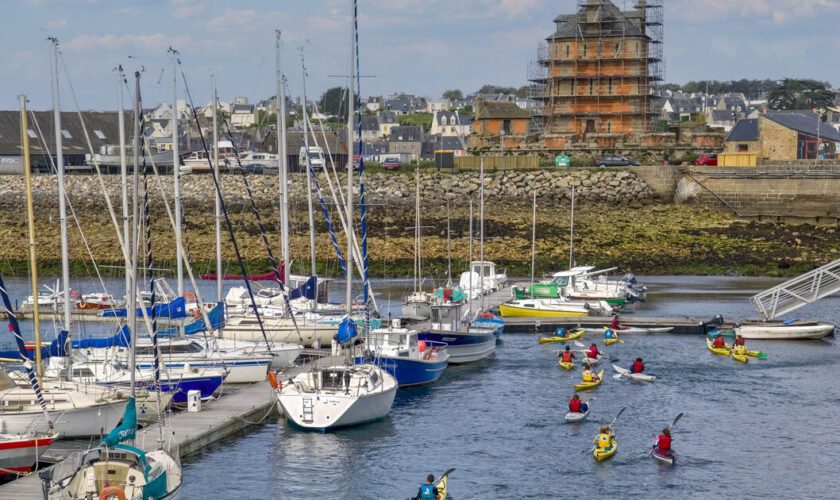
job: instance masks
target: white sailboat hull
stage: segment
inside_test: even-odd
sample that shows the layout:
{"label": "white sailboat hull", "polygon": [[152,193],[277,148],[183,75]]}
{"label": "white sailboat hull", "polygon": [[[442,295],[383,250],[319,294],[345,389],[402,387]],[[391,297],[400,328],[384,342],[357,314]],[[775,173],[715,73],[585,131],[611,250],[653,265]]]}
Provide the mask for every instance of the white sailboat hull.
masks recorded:
{"label": "white sailboat hull", "polygon": [[[285,319],[281,320],[264,319],[265,335],[269,342],[296,344],[306,346],[312,346],[317,343],[323,346],[329,346],[337,330],[337,324],[331,324],[318,323],[310,320],[298,319],[297,323],[298,329],[296,330],[290,320]],[[223,331],[224,338],[238,341],[265,342],[262,332],[256,322],[249,319],[233,317],[228,319]]]}
{"label": "white sailboat hull", "polygon": [[[96,405],[57,411],[51,410],[48,399],[47,406],[49,413],[49,418],[53,420],[54,430],[64,437],[83,437],[101,435],[106,433],[118,423],[124,412],[126,401],[101,403]],[[8,434],[20,434],[36,432],[45,433],[50,431],[49,425],[41,411],[26,411],[14,414],[4,413],[0,414],[0,432]]]}
{"label": "white sailboat hull", "polygon": [[797,340],[820,339],[825,337],[832,333],[835,329],[834,325],[825,323],[797,324],[786,325],[780,322],[778,323],[764,323],[748,324],[735,328],[735,333],[741,336],[745,339],[778,340]]}

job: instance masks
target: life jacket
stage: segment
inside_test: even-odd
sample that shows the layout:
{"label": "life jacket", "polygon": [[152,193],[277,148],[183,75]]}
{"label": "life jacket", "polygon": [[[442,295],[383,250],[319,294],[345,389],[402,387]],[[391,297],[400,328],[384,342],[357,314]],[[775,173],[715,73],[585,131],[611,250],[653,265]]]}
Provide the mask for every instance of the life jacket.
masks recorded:
{"label": "life jacket", "polygon": [[736,345],[736,346],[735,350],[736,354],[743,355],[747,353],[747,349],[746,349],[745,345],[741,344],[740,345]]}
{"label": "life jacket", "polygon": [[635,360],[631,367],[631,373],[642,373],[644,370],[644,365],[643,363]]}
{"label": "life jacket", "polygon": [[671,437],[664,434],[660,434],[658,438],[658,449],[661,451],[670,451],[671,447]]}
{"label": "life jacket", "polygon": [[581,400],[579,399],[572,399],[569,404],[569,411],[575,413],[580,413],[581,411]]}
{"label": "life jacket", "polygon": [[725,347],[725,340],[721,337],[717,337],[714,341],[713,347],[717,348],[721,348]]}
{"label": "life jacket", "polygon": [[425,483],[420,486],[420,500],[436,500],[436,495],[434,490],[435,488],[433,484],[425,484]]}
{"label": "life jacket", "polygon": [[588,370],[583,372],[582,377],[583,382],[592,382],[594,381],[593,372]]}
{"label": "life jacket", "polygon": [[599,434],[597,439],[598,445],[600,449],[606,449],[610,447],[611,445],[611,439],[609,434],[603,433]]}
{"label": "life jacket", "polygon": [[614,331],[611,329],[606,329],[604,332],[604,338],[606,339],[610,339],[614,337]]}
{"label": "life jacket", "polygon": [[570,351],[566,351],[561,353],[561,361],[564,362],[571,362],[573,359],[573,355]]}
{"label": "life jacket", "polygon": [[736,338],[735,343],[737,345],[743,346],[745,345],[745,341],[742,337],[741,339]]}
{"label": "life jacket", "polygon": [[587,356],[590,358],[595,359],[598,357],[598,351],[597,347],[593,346],[592,345],[587,352]]}
{"label": "life jacket", "polygon": [[613,318],[611,322],[611,329],[615,330],[618,329],[618,318]]}

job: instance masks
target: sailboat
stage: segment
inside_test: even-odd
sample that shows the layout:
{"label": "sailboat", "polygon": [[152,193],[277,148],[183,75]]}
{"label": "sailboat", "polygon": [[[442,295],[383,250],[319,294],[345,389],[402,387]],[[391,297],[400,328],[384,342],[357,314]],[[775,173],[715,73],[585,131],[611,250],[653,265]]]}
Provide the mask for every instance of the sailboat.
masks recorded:
{"label": "sailboat", "polygon": [[421,245],[422,237],[422,233],[420,207],[420,185],[419,164],[415,170],[415,212],[414,239],[415,243],[414,248],[414,271],[413,290],[411,294],[406,297],[402,305],[401,312],[401,316],[406,319],[412,321],[419,321],[428,320],[431,315],[431,308],[430,306],[434,296],[433,294],[422,290],[422,249]]}
{"label": "sailboat", "polygon": [[[163,448],[163,431],[161,422],[160,449],[148,452],[127,443],[135,440],[137,427],[136,388],[134,373],[134,347],[136,343],[137,321],[135,316],[131,316],[129,323],[132,335],[131,350],[129,365],[131,374],[130,387],[131,394],[121,420],[102,441],[97,447],[82,453],[78,461],[70,460],[63,462],[72,468],[69,474],[60,469],[51,468],[41,472],[45,497],[49,499],[71,499],[108,498],[114,496],[125,499],[137,500],[174,498],[182,484],[182,471],[179,461]],[[131,311],[137,306],[137,252],[132,252],[132,268],[130,274],[131,285],[127,293]],[[131,248],[137,249],[138,234],[137,197],[138,169],[134,167],[134,223]],[[155,362],[155,382],[159,381],[159,364]],[[154,316],[152,316],[152,339],[156,339]],[[136,88],[139,88],[139,72],[136,76]],[[135,113],[135,120],[139,120],[139,113]],[[135,147],[139,139],[135,138]]]}
{"label": "sailboat", "polygon": [[[385,417],[392,407],[398,385],[397,380],[382,368],[365,360],[361,362],[347,365],[332,364],[323,368],[317,367],[299,374],[283,385],[277,384],[275,389],[279,404],[289,421],[304,429],[325,430],[365,423]],[[346,227],[347,231],[346,300],[347,316],[342,320],[335,338],[336,349],[345,349],[347,354],[352,355],[352,346],[358,334],[355,321],[351,317],[353,311],[352,302],[353,208],[353,156],[348,154],[347,173]],[[348,88],[348,111],[347,140],[348,152],[353,150],[353,127],[355,114],[354,77],[357,70],[358,53],[356,33],[357,29],[357,0],[352,0],[352,31],[350,77]],[[366,213],[364,186],[364,163],[360,160],[360,200],[362,247],[362,268],[365,306],[369,305],[368,287]],[[368,334],[365,346],[370,347]],[[366,320],[369,313],[366,308]],[[370,328],[366,321],[365,328]]]}

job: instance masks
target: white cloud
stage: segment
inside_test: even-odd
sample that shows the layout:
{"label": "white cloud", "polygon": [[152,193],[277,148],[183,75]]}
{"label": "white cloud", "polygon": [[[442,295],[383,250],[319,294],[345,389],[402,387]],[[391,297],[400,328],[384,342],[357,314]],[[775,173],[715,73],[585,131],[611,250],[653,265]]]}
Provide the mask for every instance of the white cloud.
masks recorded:
{"label": "white cloud", "polygon": [[60,29],[66,27],[68,23],[66,19],[59,19],[57,20],[52,20],[48,21],[47,26],[47,28],[51,30],[56,29]]}
{"label": "white cloud", "polygon": [[170,0],[170,2],[175,8],[173,11],[173,17],[177,19],[183,19],[195,16],[201,13],[206,9],[203,3],[195,3],[190,0]]}
{"label": "white cloud", "polygon": [[128,48],[150,52],[155,52],[163,50],[170,46],[175,46],[179,49],[189,45],[191,41],[190,36],[181,36],[173,37],[158,33],[146,35],[125,34],[119,35],[110,34],[96,35],[83,34],[76,37],[63,44],[64,48],[71,51],[82,51],[94,49],[105,49]]}
{"label": "white cloud", "polygon": [[221,30],[240,28],[253,27],[256,20],[256,12],[253,10],[247,10],[225,9],[224,13],[209,20],[205,25],[208,29]]}
{"label": "white cloud", "polygon": [[666,5],[666,16],[672,11],[677,19],[689,22],[701,19],[706,21],[724,18],[730,16],[737,16],[746,18],[770,20],[777,24],[783,24],[798,18],[808,18],[825,15],[831,12],[840,12],[840,2],[833,0],[707,0],[700,2],[693,0],[677,0],[672,4]]}

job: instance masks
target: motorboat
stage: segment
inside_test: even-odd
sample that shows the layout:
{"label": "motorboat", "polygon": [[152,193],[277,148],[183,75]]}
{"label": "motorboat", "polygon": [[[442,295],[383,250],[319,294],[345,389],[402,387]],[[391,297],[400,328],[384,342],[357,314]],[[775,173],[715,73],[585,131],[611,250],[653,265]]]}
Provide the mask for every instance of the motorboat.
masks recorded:
{"label": "motorboat", "polygon": [[597,270],[592,266],[578,266],[565,271],[555,273],[549,278],[538,283],[526,284],[520,284],[513,287],[512,294],[515,299],[536,298],[552,299],[557,298],[565,298],[571,300],[594,301],[607,301],[611,306],[622,307],[629,302],[644,300],[647,288],[638,284],[636,277],[629,273],[619,280],[609,280],[605,273],[615,270],[615,268]]}
{"label": "motorboat", "polygon": [[357,363],[368,361],[383,368],[389,373],[396,378],[400,387],[414,386],[432,383],[440,378],[448,364],[449,357],[446,344],[430,341],[418,341],[418,331],[405,328],[400,328],[397,324],[386,328],[374,329],[369,332],[370,352],[365,352],[362,348],[355,358]]}
{"label": "motorboat", "polygon": [[745,320],[734,328],[736,334],[746,339],[779,340],[800,340],[821,339],[833,333],[835,329],[835,324],[797,320]]}
{"label": "motorboat", "polygon": [[472,326],[462,323],[463,312],[462,311],[464,304],[460,302],[439,302],[431,305],[431,321],[415,326],[419,332],[418,340],[422,341],[446,344],[449,357],[448,364],[461,364],[473,362],[489,357],[495,352],[496,344],[496,327],[485,328],[478,326]]}
{"label": "motorboat", "polygon": [[593,313],[608,314],[612,312],[612,307],[605,302],[596,302],[592,304],[581,302],[572,302],[561,299],[521,299],[499,304],[499,311],[502,317],[578,317],[587,316]]}
{"label": "motorboat", "polygon": [[58,433],[53,432],[40,434],[29,433],[20,435],[0,434],[0,476],[12,474],[24,474],[32,471],[45,451],[58,437]]}

